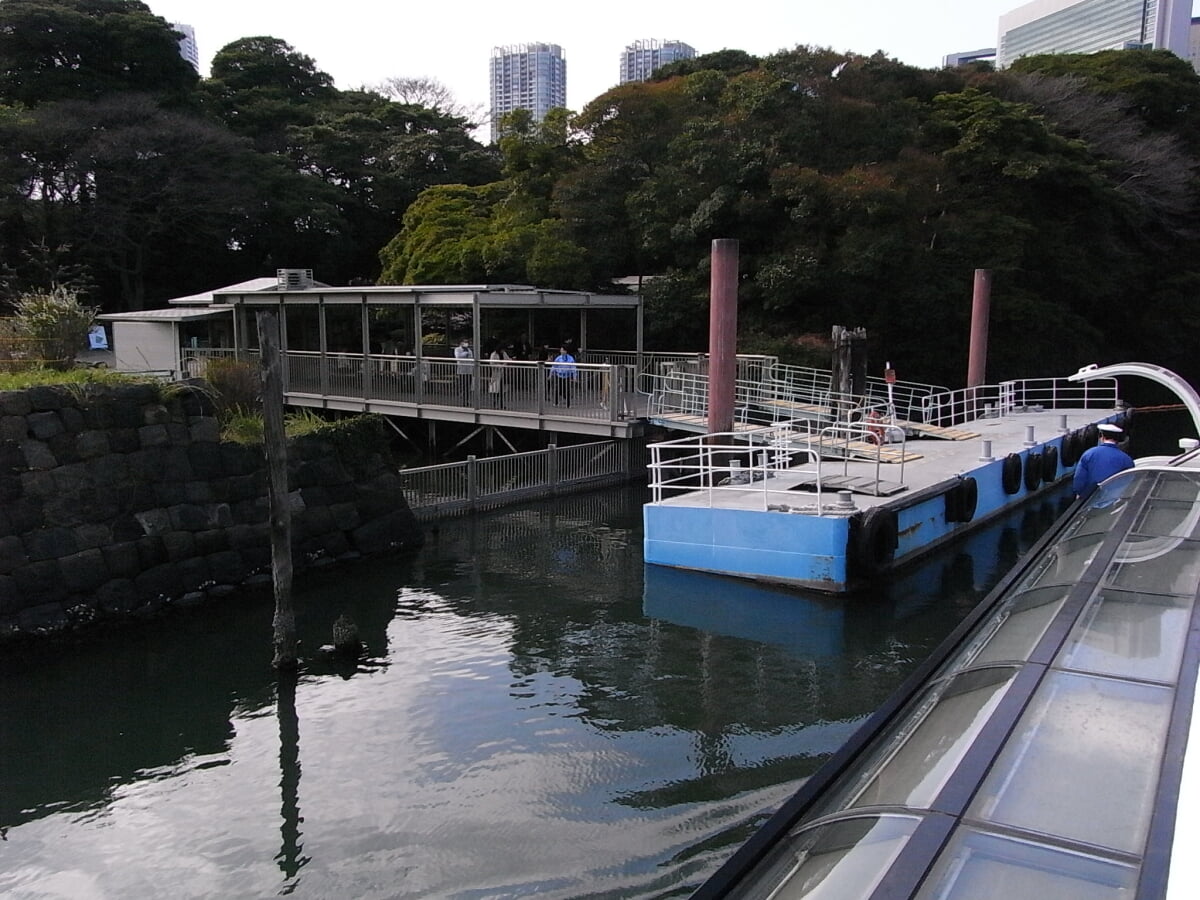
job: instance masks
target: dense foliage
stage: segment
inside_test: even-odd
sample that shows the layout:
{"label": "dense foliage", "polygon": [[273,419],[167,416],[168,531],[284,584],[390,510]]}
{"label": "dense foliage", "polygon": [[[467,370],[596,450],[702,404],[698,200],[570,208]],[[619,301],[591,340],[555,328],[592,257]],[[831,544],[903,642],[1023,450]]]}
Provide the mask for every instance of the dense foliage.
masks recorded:
{"label": "dense foliage", "polygon": [[158,306],[168,299],[271,273],[278,267],[312,268],[328,283],[372,281],[379,273],[378,251],[398,230],[403,212],[424,188],[440,183],[486,183],[499,177],[497,155],[472,138],[470,122],[434,108],[397,102],[371,90],[339,91],[311,59],[274,37],[256,36],[237,40],[216,54],[209,79],[200,79],[178,53],[178,35],[145,4],[134,0],[4,0],[0,5],[0,272],[4,286],[0,304],[21,291],[68,283],[110,312]]}
{"label": "dense foliage", "polygon": [[307,56],[274,37],[246,37],[219,51],[209,79],[196,79],[169,59],[173,38],[166,23],[132,0],[4,0],[0,7],[0,257],[10,292],[58,283],[87,285],[106,310],[136,307],[292,266],[313,268],[320,280],[425,283],[525,282],[545,287],[610,290],[614,277],[641,276],[648,299],[647,341],[662,348],[704,349],[711,240],[739,239],[741,347],[799,358],[835,325],[868,328],[873,370],[889,359],[903,377],[958,385],[964,373],[974,268],[993,270],[990,378],[1066,373],[1085,363],[1141,358],[1200,376],[1191,348],[1197,336],[1196,166],[1200,153],[1200,81],[1187,63],[1162,50],[1031,57],[1000,73],[981,65],[952,70],[920,70],[889,59],[800,46],[762,59],[733,49],[670,65],[649,82],[614,87],[573,116],[562,110],[538,124],[519,111],[506,121],[499,147],[480,146],[451,100],[419,79],[397,79],[385,90],[338,90]]}

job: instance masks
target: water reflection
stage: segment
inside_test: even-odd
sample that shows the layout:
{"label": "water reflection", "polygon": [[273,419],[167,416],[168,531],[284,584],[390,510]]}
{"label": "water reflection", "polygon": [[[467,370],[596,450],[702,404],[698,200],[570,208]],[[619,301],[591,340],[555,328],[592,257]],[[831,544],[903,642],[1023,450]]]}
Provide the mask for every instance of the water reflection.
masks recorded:
{"label": "water reflection", "polygon": [[[1055,514],[1049,504],[982,534],[970,546],[906,573],[875,595],[837,601],[641,565],[641,493],[608,491],[441,525],[418,554],[345,570],[309,573],[298,586],[297,626],[306,665],[299,681],[277,683],[270,667],[270,594],[180,616],[46,659],[7,660],[0,677],[0,826],[8,826],[0,893],[16,897],[118,896],[489,897],[666,897],[686,894],[825,758],[958,620]],[[356,665],[322,659],[309,651],[329,641],[334,621],[344,613],[356,622],[367,653]]]}

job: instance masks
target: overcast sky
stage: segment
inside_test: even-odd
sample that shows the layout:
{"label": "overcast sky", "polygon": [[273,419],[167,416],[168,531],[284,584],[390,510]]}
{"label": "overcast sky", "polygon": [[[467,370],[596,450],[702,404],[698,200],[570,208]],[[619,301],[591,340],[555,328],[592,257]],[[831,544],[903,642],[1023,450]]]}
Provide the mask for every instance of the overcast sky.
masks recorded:
{"label": "overcast sky", "polygon": [[214,53],[237,38],[266,35],[284,40],[332,76],[340,90],[374,84],[391,76],[436,78],[452,90],[461,104],[488,106],[488,64],[493,46],[546,41],[562,45],[567,62],[568,107],[576,111],[617,82],[619,57],[625,46],[639,39],[682,40],[703,53],[735,48],[759,56],[805,44],[869,55],[877,50],[923,69],[937,67],[946,53],[995,46],[999,15],[1023,4],[1016,0],[866,0],[833,3],[828,0],[736,0],[724,4],[703,0],[600,0],[581,4],[547,0],[430,2],[399,2],[384,0],[337,0],[331,3],[306,3],[301,0],[144,0],[157,16],[194,26],[204,76]]}

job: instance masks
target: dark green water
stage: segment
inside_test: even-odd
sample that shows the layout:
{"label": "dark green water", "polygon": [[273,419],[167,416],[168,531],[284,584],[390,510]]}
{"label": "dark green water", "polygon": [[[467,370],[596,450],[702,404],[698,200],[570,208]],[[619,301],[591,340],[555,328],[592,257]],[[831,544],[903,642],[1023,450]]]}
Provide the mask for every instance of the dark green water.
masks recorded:
{"label": "dark green water", "polygon": [[1042,503],[894,580],[877,595],[837,601],[642,565],[639,489],[590,494],[444,524],[416,556],[307,576],[298,584],[301,636],[308,650],[329,641],[333,619],[345,611],[356,619],[369,650],[362,664],[339,667],[310,657],[295,688],[277,690],[270,668],[271,599],[265,595],[192,611],[42,659],[7,660],[0,668],[0,895],[13,898],[325,898],[674,897],[689,894],[875,708],[1054,519],[1058,504]]}

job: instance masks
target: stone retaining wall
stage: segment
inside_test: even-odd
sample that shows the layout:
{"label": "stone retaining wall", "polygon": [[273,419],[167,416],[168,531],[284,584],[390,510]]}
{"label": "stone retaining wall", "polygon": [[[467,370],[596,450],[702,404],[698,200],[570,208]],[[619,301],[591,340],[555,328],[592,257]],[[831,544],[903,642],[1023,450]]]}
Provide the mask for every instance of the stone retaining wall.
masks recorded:
{"label": "stone retaining wall", "polygon": [[[174,604],[190,604],[233,593],[241,586],[270,583],[269,517],[263,448],[220,442],[218,424],[202,392],[151,385],[45,387],[0,393],[0,641],[22,636],[64,632],[102,620],[152,614]],[[289,443],[289,475],[294,565],[296,570],[419,546],[422,533],[404,499],[379,421],[367,417],[341,423],[329,432],[297,438]]]}

